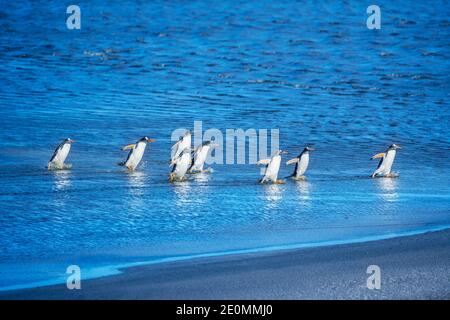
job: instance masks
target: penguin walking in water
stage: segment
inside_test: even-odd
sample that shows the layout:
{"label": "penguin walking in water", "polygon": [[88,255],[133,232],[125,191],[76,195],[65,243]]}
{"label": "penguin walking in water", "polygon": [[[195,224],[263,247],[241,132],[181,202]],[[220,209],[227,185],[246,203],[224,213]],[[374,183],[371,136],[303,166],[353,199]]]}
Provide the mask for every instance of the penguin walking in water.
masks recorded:
{"label": "penguin walking in water", "polygon": [[265,172],[264,177],[258,182],[262,184],[270,181],[275,184],[285,184],[284,180],[278,180],[278,173],[280,168],[281,160],[281,154],[286,154],[289,152],[281,150],[277,150],[270,159],[262,159],[257,162],[257,165],[265,165],[267,166]]}
{"label": "penguin walking in water", "polygon": [[402,148],[398,145],[394,143],[394,144],[390,145],[385,153],[379,153],[373,156],[371,159],[381,158],[377,168],[371,176],[373,178],[380,176],[385,177],[396,177],[399,175],[391,172],[392,166],[395,159],[397,150]]}
{"label": "penguin walking in water", "polygon": [[308,167],[309,163],[310,156],[310,152],[314,150],[314,148],[309,146],[306,146],[302,152],[301,151],[300,155],[286,162],[287,166],[295,163],[295,169],[291,177],[296,180],[305,180],[306,178],[304,175]]}
{"label": "penguin walking in water", "polygon": [[67,138],[59,144],[55,150],[50,160],[49,161],[47,166],[48,170],[59,169],[67,169],[71,168],[71,164],[64,164],[65,161],[69,153],[71,148],[71,144],[75,142],[75,141],[69,138]]}
{"label": "penguin walking in water", "polygon": [[211,172],[211,169],[203,170],[204,165],[209,152],[211,150],[214,148],[220,146],[212,141],[205,141],[195,149],[195,150],[192,157],[192,164],[189,170],[189,173],[200,173]]}
{"label": "penguin walking in water", "polygon": [[178,158],[174,159],[169,166],[173,166],[172,170],[169,176],[169,181],[171,182],[178,181],[182,181],[187,180],[185,176],[188,170],[191,166],[191,152],[190,148],[185,148],[181,153]]}
{"label": "penguin walking in water", "polygon": [[134,171],[141,161],[145,151],[148,142],[155,142],[155,140],[147,137],[143,137],[134,144],[130,144],[122,148],[123,151],[127,150],[131,150],[130,151],[127,158],[125,162],[118,163],[120,164],[118,165],[124,166],[129,169],[129,170]]}
{"label": "penguin walking in water", "polygon": [[171,151],[171,163],[180,156],[183,151],[187,148],[191,149],[191,133],[189,130],[184,133],[184,135],[172,146]]}

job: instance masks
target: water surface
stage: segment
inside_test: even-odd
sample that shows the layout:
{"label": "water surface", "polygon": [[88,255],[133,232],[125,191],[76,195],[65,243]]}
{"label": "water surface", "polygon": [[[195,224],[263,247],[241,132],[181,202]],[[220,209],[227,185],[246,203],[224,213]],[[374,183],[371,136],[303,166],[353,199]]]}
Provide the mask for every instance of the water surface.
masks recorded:
{"label": "water surface", "polygon": [[[82,30],[66,30],[66,7],[57,1],[11,2],[0,6],[0,159],[0,288],[61,278],[68,265],[76,264],[85,269],[177,257],[281,246],[315,244],[424,231],[450,225],[449,136],[450,7],[446,1],[378,1],[382,14],[382,30],[367,30],[365,5],[358,1],[332,2],[262,1],[238,4],[233,1],[136,1],[81,3]],[[204,128],[280,129],[280,146],[296,155],[306,143],[314,143],[317,149],[311,157],[308,181],[266,186],[258,186],[259,170],[255,165],[214,165],[214,174],[196,176],[186,183],[169,184],[167,180],[172,130],[193,127],[194,121],[202,121]],[[367,179],[377,164],[368,159],[394,142],[403,144],[393,168],[401,173],[398,179]],[[132,174],[115,165],[126,156],[119,148],[147,135],[158,140],[148,148],[142,167]],[[59,140],[68,137],[76,140],[69,158],[73,170],[49,172],[44,168]],[[281,176],[287,176],[294,168],[282,166]]]}

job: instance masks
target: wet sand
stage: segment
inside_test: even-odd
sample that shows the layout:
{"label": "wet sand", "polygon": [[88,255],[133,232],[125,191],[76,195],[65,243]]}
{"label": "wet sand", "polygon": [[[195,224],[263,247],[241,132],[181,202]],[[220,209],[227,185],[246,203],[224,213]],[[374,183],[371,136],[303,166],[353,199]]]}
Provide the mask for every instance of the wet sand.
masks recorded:
{"label": "wet sand", "polygon": [[[145,266],[124,269],[122,274],[114,276],[82,281],[80,290],[68,290],[65,285],[59,285],[0,293],[0,299],[450,299],[450,229],[418,235],[362,243],[313,248],[207,258]],[[367,269],[368,265],[378,265],[381,270],[381,288],[372,290],[367,288]]]}

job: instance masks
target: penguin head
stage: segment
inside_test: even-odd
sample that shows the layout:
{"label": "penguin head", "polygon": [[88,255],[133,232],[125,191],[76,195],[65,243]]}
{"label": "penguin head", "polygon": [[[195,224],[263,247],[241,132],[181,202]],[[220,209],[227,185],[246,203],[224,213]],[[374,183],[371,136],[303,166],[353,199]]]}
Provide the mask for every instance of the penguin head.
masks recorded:
{"label": "penguin head", "polygon": [[73,143],[76,141],[69,138],[67,138],[63,141],[66,143]]}
{"label": "penguin head", "polygon": [[394,150],[401,149],[401,146],[397,144],[393,143],[395,144],[390,145],[388,149],[389,150]]}
{"label": "penguin head", "polygon": [[151,142],[155,142],[155,139],[151,139],[145,136],[146,137],[142,137],[138,142],[146,142],[144,143]]}
{"label": "penguin head", "polygon": [[203,145],[204,146],[208,146],[212,148],[215,148],[220,146],[220,144],[216,143],[215,140],[210,140],[203,142],[202,146]]}
{"label": "penguin head", "polygon": [[191,136],[191,134],[192,134],[190,130],[187,130],[184,134],[185,137]]}
{"label": "penguin head", "polygon": [[276,152],[275,150],[275,155],[289,154],[288,153],[288,151],[282,150],[277,150]]}
{"label": "penguin head", "polygon": [[304,150],[304,151],[311,152],[309,151],[314,151],[315,149],[313,146],[309,145],[307,145]]}

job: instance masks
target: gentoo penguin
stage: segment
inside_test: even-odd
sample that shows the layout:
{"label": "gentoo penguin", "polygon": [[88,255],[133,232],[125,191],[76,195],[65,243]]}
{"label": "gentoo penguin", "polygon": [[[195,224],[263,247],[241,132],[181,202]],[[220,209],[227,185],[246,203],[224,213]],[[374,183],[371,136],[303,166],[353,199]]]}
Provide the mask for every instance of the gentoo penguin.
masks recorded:
{"label": "gentoo penguin", "polygon": [[143,137],[134,144],[130,144],[122,148],[123,151],[131,149],[130,150],[130,151],[127,158],[125,162],[122,162],[118,164],[126,167],[130,170],[134,171],[141,161],[148,142],[152,142],[156,141],[154,139],[150,139],[147,137]]}
{"label": "gentoo penguin", "polygon": [[264,176],[259,182],[262,183],[268,182],[270,181],[276,184],[282,184],[285,182],[282,180],[278,180],[278,174],[281,162],[281,154],[287,154],[287,151],[277,150],[270,159],[264,159],[257,161],[257,165],[263,164],[261,165],[267,165]]}
{"label": "gentoo penguin", "polygon": [[181,153],[178,158],[174,159],[171,163],[170,165],[173,166],[172,170],[169,176],[169,180],[170,182],[177,181],[182,181],[186,179],[185,176],[186,172],[187,172],[191,165],[191,152],[190,148],[185,148]]}
{"label": "gentoo penguin", "polygon": [[304,180],[305,178],[304,173],[305,173],[307,169],[309,164],[310,152],[314,150],[315,149],[309,146],[306,146],[299,156],[290,160],[285,163],[288,165],[292,164],[296,164],[294,172],[291,177],[296,180]]}
{"label": "gentoo penguin", "polygon": [[187,148],[191,149],[191,133],[188,129],[184,134],[172,147],[171,152],[171,163],[180,156],[181,153]]}
{"label": "gentoo penguin", "polygon": [[374,178],[377,176],[392,177],[396,177],[397,175],[398,174],[391,173],[392,166],[396,155],[397,149],[401,149],[400,145],[395,144],[391,144],[385,153],[380,153],[375,155],[370,159],[382,158],[379,163],[377,168],[374,172],[371,177]]}
{"label": "gentoo penguin", "polygon": [[66,138],[65,140],[58,145],[53,154],[49,162],[47,167],[49,170],[56,169],[66,169],[71,167],[71,165],[65,165],[64,163],[69,153],[71,148],[71,144],[76,141],[69,138]]}
{"label": "gentoo penguin", "polygon": [[212,149],[210,148],[218,147],[219,145],[212,142],[214,141],[205,141],[195,149],[195,150],[192,157],[192,164],[189,170],[190,173],[206,172],[210,172],[210,170],[203,170],[204,164],[208,155],[208,152]]}

